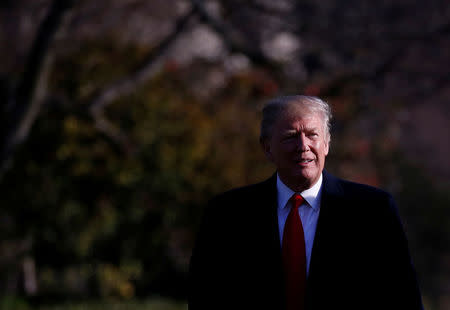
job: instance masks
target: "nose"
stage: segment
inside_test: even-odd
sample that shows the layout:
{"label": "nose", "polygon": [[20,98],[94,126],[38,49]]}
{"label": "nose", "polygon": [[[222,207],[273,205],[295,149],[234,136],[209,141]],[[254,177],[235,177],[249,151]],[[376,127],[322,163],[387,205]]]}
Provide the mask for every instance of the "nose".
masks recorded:
{"label": "nose", "polygon": [[297,147],[297,151],[302,152],[310,151],[309,150],[309,146],[307,138],[304,133],[300,133],[302,134],[298,135]]}

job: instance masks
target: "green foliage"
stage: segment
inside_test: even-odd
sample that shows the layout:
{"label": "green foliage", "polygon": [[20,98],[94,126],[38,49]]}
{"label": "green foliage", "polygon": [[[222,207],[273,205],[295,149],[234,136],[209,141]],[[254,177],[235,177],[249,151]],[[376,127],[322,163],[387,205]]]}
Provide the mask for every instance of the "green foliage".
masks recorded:
{"label": "green foliage", "polygon": [[[206,200],[218,192],[264,179],[273,173],[273,168],[264,158],[258,142],[259,128],[259,105],[266,96],[272,96],[279,86],[268,74],[255,69],[231,77],[208,103],[193,93],[190,84],[190,71],[165,70],[130,95],[117,100],[104,110],[106,117],[127,139],[126,145],[119,145],[98,130],[94,120],[87,116],[84,104],[103,86],[128,70],[141,60],[142,51],[137,48],[114,49],[106,43],[91,43],[74,54],[58,60],[50,84],[54,91],[63,93],[71,105],[47,106],[36,123],[27,142],[15,158],[14,166],[0,182],[2,205],[0,212],[1,246],[10,255],[0,263],[0,277],[5,283],[22,272],[21,262],[27,255],[35,260],[39,297],[43,300],[101,298],[110,302],[107,307],[121,309],[184,309],[185,305],[154,301],[134,304],[126,301],[156,293],[186,297],[186,272],[195,231]],[[357,103],[360,80],[352,79],[329,92],[329,100],[335,111],[335,126],[327,168],[342,177],[386,188],[398,195],[400,209],[409,221],[407,233],[412,240],[412,248],[422,272],[437,275],[443,263],[437,260],[448,248],[448,197],[446,192],[438,192],[430,186],[427,178],[419,174],[420,167],[399,164],[404,160],[396,151],[398,142],[389,135],[395,128],[367,128],[367,116],[377,112]],[[47,307],[41,309],[104,309],[104,304],[87,303],[74,305]],[[27,309],[28,304],[20,299],[10,298],[2,301],[6,308]],[[437,292],[441,280],[436,278],[425,289]],[[425,217],[422,201],[429,201]],[[417,197],[418,190],[422,193],[420,201],[407,197]],[[426,254],[418,253],[418,249],[426,249]],[[441,255],[433,255],[437,247]]]}
{"label": "green foliage", "polygon": [[103,38],[103,40],[86,41],[76,50],[69,55],[61,55],[56,61],[53,67],[52,77],[49,84],[56,93],[62,93],[69,97],[71,101],[80,102],[87,100],[92,96],[103,86],[114,81],[133,70],[144,57],[146,50],[135,45],[119,46],[116,45],[114,38]]}
{"label": "green foliage", "polygon": [[21,298],[17,298],[13,296],[4,296],[0,298],[0,309],[22,310],[27,310],[31,309],[27,302]]}
{"label": "green foliage", "polygon": [[167,299],[159,298],[154,298],[142,301],[112,302],[97,302],[69,303],[64,303],[53,305],[47,305],[36,307],[31,307],[23,300],[11,297],[3,297],[0,302],[0,309],[17,310],[27,310],[31,309],[44,310],[101,310],[105,309],[118,310],[142,310],[146,309],[159,310],[183,310],[187,309],[187,305],[185,303],[172,301]]}
{"label": "green foliage", "polygon": [[[14,166],[1,182],[0,193],[4,202],[2,217],[10,219],[10,224],[3,227],[2,241],[31,239],[31,246],[26,252],[35,260],[40,297],[74,298],[96,296],[108,299],[128,299],[157,292],[185,296],[184,281],[195,231],[204,203],[216,193],[237,186],[261,180],[272,173],[272,169],[265,161],[258,142],[258,112],[255,106],[242,103],[249,100],[240,93],[232,93],[218,99],[214,105],[204,103],[195,98],[176,73],[164,72],[134,93],[115,102],[105,110],[107,118],[129,139],[129,150],[110,140],[97,129],[94,121],[68,106],[48,107],[43,112],[26,144],[15,159]],[[69,96],[70,101],[84,100],[93,94],[108,79],[107,66],[119,56],[123,59],[122,52],[107,53],[102,48],[98,53],[94,49],[68,58],[67,63],[61,62],[53,76],[52,85]],[[121,74],[133,61],[115,66],[109,75]],[[137,54],[126,50],[130,59],[139,59]],[[20,263],[23,254],[18,253],[14,259]],[[68,67],[73,73],[69,78],[65,73]],[[94,61],[96,70],[87,69]],[[97,86],[86,92],[90,84]],[[16,268],[20,272],[20,264]]]}

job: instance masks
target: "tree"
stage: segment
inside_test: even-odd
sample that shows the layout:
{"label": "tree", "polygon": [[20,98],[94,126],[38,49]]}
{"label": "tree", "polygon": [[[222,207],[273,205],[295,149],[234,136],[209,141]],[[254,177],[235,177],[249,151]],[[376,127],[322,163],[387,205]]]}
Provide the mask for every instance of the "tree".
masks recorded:
{"label": "tree", "polygon": [[[438,199],[429,223],[425,224],[416,217],[420,203],[405,199],[405,188],[419,188],[424,186],[405,172],[420,158],[423,179],[447,180],[450,167],[444,162],[450,151],[435,132],[449,123],[446,111],[448,75],[443,64],[447,62],[449,20],[445,1],[402,1],[369,3],[358,1],[243,1],[137,1],[22,1],[2,3],[0,37],[0,96],[3,100],[1,153],[2,179],[2,197],[5,201],[2,245],[5,260],[18,263],[10,279],[18,279],[24,262],[34,261],[40,283],[54,283],[62,274],[95,274],[82,286],[105,296],[143,294],[150,287],[169,285],[160,282],[164,275],[180,276],[189,256],[189,240],[199,216],[203,199],[226,188],[256,181],[269,173],[270,169],[260,162],[258,147],[251,138],[257,136],[257,110],[266,98],[283,93],[306,93],[323,97],[331,103],[335,117],[331,154],[327,163],[329,169],[349,178],[388,188],[400,196],[401,210],[406,216],[415,251],[425,267],[432,259],[416,249],[432,251],[426,244],[437,244],[440,258],[448,253],[444,237],[441,242],[429,242],[433,231],[445,231],[443,222],[434,226],[437,218],[445,218],[445,195]],[[435,271],[425,271],[427,292],[436,291]],[[42,248],[54,253],[55,261],[46,260]],[[429,188],[430,193],[445,191],[447,183],[441,182],[440,188]],[[145,251],[143,236],[156,241]],[[139,256],[155,263],[141,267]],[[60,245],[57,235],[67,237],[67,244]],[[107,281],[108,277],[120,285],[115,286]],[[17,281],[10,280],[13,292]],[[55,269],[56,261],[64,262]]]}

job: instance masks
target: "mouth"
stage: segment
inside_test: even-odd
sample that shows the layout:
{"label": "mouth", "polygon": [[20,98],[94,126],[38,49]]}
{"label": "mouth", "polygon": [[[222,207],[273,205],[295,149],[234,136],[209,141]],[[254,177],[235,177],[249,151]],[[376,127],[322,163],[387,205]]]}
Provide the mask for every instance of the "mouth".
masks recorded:
{"label": "mouth", "polygon": [[298,160],[295,162],[299,165],[305,166],[309,164],[315,160],[313,159],[302,159]]}

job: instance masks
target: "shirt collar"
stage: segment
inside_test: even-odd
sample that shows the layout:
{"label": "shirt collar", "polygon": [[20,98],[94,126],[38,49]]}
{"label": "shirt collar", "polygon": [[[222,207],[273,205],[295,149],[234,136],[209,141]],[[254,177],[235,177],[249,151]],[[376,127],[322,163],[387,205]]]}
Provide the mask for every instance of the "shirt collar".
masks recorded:
{"label": "shirt collar", "polygon": [[[310,188],[300,192],[301,196],[307,201],[308,205],[312,207],[314,211],[317,211],[320,206],[320,200],[322,184],[323,179],[321,174],[318,181]],[[289,200],[295,192],[283,183],[277,173],[277,189],[278,197],[277,195],[278,203],[278,208],[281,209],[286,207]]]}

